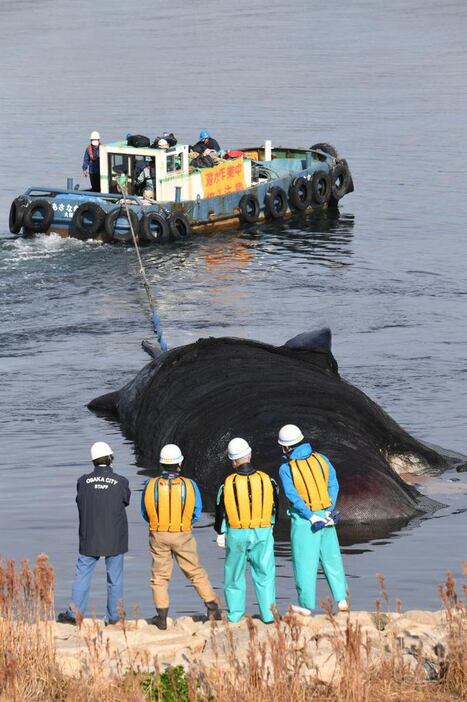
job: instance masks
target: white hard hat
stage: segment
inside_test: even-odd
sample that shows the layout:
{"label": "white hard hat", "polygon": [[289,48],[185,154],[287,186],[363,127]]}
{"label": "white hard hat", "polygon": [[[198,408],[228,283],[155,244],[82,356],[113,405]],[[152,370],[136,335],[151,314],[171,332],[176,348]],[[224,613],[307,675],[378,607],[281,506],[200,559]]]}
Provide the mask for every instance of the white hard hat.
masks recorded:
{"label": "white hard hat", "polygon": [[290,446],[299,443],[304,440],[304,436],[298,426],[291,424],[284,426],[280,429],[278,439],[278,443],[283,446]]}
{"label": "white hard hat", "polygon": [[90,135],[90,140],[100,140],[100,135],[98,131],[92,131]]}
{"label": "white hard hat", "polygon": [[168,141],[164,138],[160,138],[157,143],[157,148],[166,149],[169,147]]}
{"label": "white hard hat", "polygon": [[250,454],[252,450],[247,441],[242,438],[237,437],[231,440],[228,445],[228,458],[231,460],[237,460],[245,457]]}
{"label": "white hard hat", "polygon": [[92,445],[91,450],[91,457],[92,461],[96,461],[98,459],[111,456],[114,454],[111,448],[107,443],[103,442],[97,442]]}
{"label": "white hard hat", "polygon": [[181,463],[184,459],[180,449],[177,445],[171,444],[166,444],[161,450],[159,459],[161,464],[173,465],[177,465]]}

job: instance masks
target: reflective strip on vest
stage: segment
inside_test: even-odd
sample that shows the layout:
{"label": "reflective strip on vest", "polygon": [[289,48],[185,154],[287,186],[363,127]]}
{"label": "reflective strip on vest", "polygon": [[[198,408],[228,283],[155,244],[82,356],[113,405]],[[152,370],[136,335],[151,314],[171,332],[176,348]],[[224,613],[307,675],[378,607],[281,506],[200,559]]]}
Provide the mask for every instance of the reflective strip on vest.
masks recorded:
{"label": "reflective strip on vest", "polygon": [[93,162],[99,158],[99,156],[94,157],[93,145],[89,144],[88,149],[88,154],[91,162]]}
{"label": "reflective strip on vest", "polygon": [[304,459],[292,460],[290,463],[291,473],[294,485],[298,493],[307,505],[313,511],[325,509],[331,506],[331,501],[328,490],[329,467],[327,463],[321,455],[317,453],[312,453],[308,458]]}
{"label": "reflective strip on vest", "polygon": [[250,475],[244,475],[236,473],[229,475],[224,484],[224,502],[229,528],[255,528],[271,526],[271,521],[274,504],[274,489],[270,478],[267,474],[260,471],[256,471]]}
{"label": "reflective strip on vest", "polygon": [[160,477],[150,480],[145,490],[144,501],[145,508],[149,518],[149,531],[181,532],[192,530],[192,519],[195,507],[195,492],[191,480],[180,477],[170,479]]}

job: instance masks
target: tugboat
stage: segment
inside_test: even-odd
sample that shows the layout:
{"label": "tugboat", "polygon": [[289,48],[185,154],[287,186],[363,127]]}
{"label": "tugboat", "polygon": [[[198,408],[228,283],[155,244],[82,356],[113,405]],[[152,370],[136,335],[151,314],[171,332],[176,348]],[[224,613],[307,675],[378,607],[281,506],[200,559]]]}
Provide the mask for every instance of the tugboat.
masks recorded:
{"label": "tugboat", "polygon": [[[134,234],[138,242],[160,242],[170,238],[185,237],[193,233],[211,231],[219,228],[253,224],[264,219],[279,220],[296,211],[313,210],[337,205],[343,196],[354,189],[349,166],[330,144],[319,143],[307,148],[273,147],[269,140],[264,145],[227,152],[214,166],[201,168],[191,164],[189,146],[181,143],[165,149],[156,145],[132,147],[125,140],[100,146],[100,192],[82,191],[68,178],[67,189],[32,187],[12,202],[9,217],[10,231],[15,234],[54,233],[83,240],[94,239],[106,242],[130,242]],[[138,176],[148,166],[154,175],[151,198],[142,197]]]}

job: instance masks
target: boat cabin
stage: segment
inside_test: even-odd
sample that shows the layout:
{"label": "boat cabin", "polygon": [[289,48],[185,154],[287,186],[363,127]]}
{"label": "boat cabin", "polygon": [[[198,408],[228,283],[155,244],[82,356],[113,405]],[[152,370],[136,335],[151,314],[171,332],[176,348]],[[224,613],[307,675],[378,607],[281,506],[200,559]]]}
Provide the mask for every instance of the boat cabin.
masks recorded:
{"label": "boat cabin", "polygon": [[154,189],[154,199],[160,202],[175,202],[190,201],[222,195],[242,190],[251,186],[252,178],[251,160],[247,158],[239,158],[229,161],[224,161],[211,168],[195,169],[189,165],[189,145],[179,144],[169,148],[135,147],[128,146],[125,140],[100,146],[100,172],[102,193],[118,193],[118,178],[124,173],[127,178],[127,190],[130,195],[142,195],[142,189],[137,182],[137,178],[143,169],[148,166],[155,168]]}

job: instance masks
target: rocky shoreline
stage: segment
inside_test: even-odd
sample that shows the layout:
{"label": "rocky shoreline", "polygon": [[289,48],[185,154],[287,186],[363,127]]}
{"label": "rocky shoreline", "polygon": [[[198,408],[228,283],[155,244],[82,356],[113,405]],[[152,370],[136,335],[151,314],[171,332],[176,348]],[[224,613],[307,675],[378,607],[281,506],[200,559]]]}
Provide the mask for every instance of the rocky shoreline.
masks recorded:
{"label": "rocky shoreline", "polygon": [[54,644],[57,662],[62,672],[68,676],[77,676],[99,670],[110,675],[122,673],[129,669],[144,671],[162,671],[170,667],[181,666],[187,671],[215,667],[225,670],[245,663],[260,651],[266,666],[273,665],[274,652],[280,649],[287,657],[299,654],[303,664],[305,677],[328,683],[335,680],[343,663],[343,655],[349,641],[349,636],[353,636],[361,653],[377,662],[386,656],[398,656],[410,669],[419,668],[426,680],[436,680],[440,675],[448,648],[448,613],[444,610],[434,612],[414,610],[402,613],[355,611],[344,614],[320,614],[310,617],[289,613],[281,620],[267,626],[259,620],[247,618],[236,624],[213,622],[184,616],[168,621],[167,631],[161,631],[143,619],[129,620],[122,624],[107,626],[100,620],[84,619],[80,626],[47,622]]}

